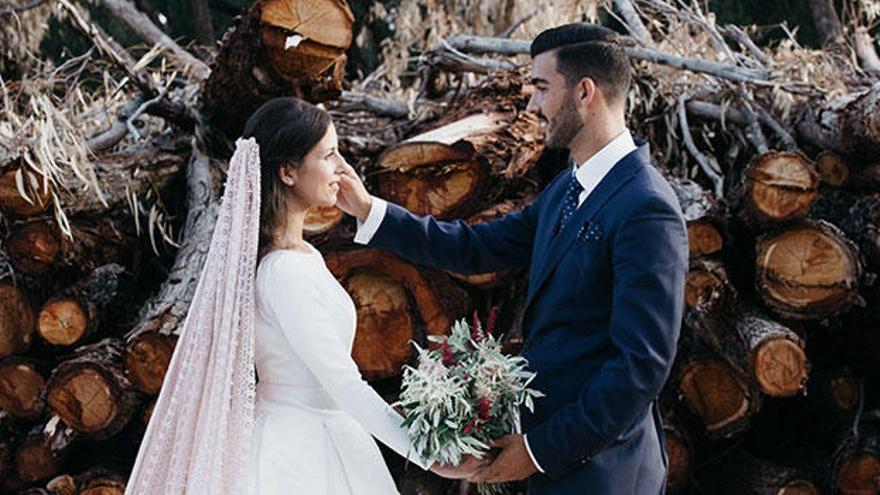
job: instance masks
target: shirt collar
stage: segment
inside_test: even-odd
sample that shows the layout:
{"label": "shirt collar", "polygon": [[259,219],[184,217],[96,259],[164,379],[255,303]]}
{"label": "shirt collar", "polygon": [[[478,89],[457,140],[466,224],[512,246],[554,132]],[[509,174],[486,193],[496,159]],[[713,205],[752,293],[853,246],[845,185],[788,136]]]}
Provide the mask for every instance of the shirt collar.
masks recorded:
{"label": "shirt collar", "polygon": [[589,158],[579,167],[575,165],[574,172],[575,176],[585,191],[590,192],[601,180],[615,164],[628,154],[637,149],[635,143],[629,130],[625,128],[620,134],[613,139],[596,153]]}

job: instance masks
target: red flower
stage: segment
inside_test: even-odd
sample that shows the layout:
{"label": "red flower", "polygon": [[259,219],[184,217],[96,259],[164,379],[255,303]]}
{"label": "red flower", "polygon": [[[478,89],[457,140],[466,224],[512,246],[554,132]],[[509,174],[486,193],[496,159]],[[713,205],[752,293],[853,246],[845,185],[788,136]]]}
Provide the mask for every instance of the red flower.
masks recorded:
{"label": "red flower", "polygon": [[456,362],[454,354],[451,348],[448,343],[448,341],[444,341],[442,348],[442,361],[443,365],[449,367],[455,365]]}
{"label": "red flower", "polygon": [[488,335],[493,333],[499,309],[499,305],[496,305],[491,308],[487,319],[486,332]]}
{"label": "red flower", "polygon": [[471,337],[474,341],[479,342],[483,340],[484,336],[482,331],[481,331],[479,318],[478,313],[475,309],[473,316],[473,324],[471,330]]}
{"label": "red flower", "polygon": [[492,405],[488,398],[483,398],[478,405],[478,416],[481,421],[486,421],[490,418],[490,414],[492,407]]}
{"label": "red flower", "polygon": [[464,431],[463,429],[464,434],[468,434],[475,429],[476,425],[475,426],[474,422],[470,422],[465,426]]}

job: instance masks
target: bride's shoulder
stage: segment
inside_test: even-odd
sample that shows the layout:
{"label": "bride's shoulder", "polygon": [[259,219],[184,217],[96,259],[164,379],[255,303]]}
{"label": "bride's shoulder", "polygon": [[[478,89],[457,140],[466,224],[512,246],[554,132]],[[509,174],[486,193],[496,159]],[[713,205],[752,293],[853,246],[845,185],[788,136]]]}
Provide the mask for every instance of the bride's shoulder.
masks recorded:
{"label": "bride's shoulder", "polygon": [[268,253],[261,259],[257,269],[257,280],[270,281],[279,277],[287,278],[291,276],[304,277],[309,277],[314,275],[319,264],[324,262],[320,256],[314,256],[304,253],[287,250],[276,250]]}

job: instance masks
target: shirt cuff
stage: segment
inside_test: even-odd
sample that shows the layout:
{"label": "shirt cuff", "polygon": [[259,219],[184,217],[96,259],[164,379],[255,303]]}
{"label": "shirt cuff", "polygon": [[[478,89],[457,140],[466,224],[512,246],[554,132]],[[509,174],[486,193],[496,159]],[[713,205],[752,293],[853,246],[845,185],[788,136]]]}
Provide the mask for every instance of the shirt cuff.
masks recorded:
{"label": "shirt cuff", "polygon": [[527,435],[523,435],[523,438],[526,449],[531,460],[534,465],[540,473],[545,473],[544,469],[541,466],[537,461],[530,448]]}
{"label": "shirt cuff", "polygon": [[385,216],[387,206],[387,202],[380,198],[373,196],[370,210],[365,220],[362,223],[358,218],[357,223],[357,231],[353,241],[356,243],[366,245],[370,242],[379,228]]}

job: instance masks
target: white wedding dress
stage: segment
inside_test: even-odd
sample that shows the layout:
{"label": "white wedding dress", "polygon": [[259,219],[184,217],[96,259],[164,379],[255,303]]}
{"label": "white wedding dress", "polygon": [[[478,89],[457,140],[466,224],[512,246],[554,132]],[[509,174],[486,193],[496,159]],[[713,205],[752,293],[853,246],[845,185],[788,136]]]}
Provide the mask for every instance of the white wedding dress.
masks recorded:
{"label": "white wedding dress", "polygon": [[320,252],[309,244],[310,253],[288,250],[271,251],[260,261],[256,277],[255,358],[259,380],[256,393],[253,467],[257,495],[326,494],[386,495],[398,492],[372,435],[420,467],[425,468],[412,452],[401,423],[402,419],[362,378],[351,355],[356,326],[356,310],[352,299],[329,271]]}

